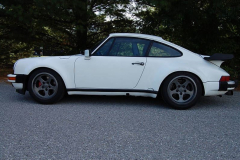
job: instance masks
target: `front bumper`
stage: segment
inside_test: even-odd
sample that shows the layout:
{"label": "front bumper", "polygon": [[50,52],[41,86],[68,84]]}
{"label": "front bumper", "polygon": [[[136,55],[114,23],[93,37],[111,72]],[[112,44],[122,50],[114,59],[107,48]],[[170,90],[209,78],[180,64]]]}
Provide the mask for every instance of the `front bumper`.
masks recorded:
{"label": "front bumper", "polygon": [[238,85],[238,81],[229,81],[227,82],[219,82],[219,91],[227,91],[234,90]]}
{"label": "front bumper", "polygon": [[21,94],[25,94],[27,87],[27,82],[26,84],[27,80],[27,75],[19,74],[10,74],[6,77],[8,77],[8,82],[11,82],[13,86],[16,90],[16,92],[20,93]]}

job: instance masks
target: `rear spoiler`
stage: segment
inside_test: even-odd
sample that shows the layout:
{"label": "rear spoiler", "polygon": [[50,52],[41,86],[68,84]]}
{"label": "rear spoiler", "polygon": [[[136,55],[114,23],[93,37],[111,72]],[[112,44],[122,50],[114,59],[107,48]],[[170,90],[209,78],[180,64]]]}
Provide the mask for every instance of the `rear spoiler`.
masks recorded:
{"label": "rear spoiler", "polygon": [[229,60],[234,58],[234,55],[230,54],[226,54],[216,53],[210,56],[204,56],[204,59],[210,61],[224,61]]}

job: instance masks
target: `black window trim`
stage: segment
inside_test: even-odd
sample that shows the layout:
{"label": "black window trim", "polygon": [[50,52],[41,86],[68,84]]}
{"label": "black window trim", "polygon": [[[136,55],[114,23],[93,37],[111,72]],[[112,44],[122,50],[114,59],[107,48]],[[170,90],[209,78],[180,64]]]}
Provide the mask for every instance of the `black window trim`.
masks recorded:
{"label": "black window trim", "polygon": [[[104,57],[151,57],[155,58],[153,57],[162,58],[175,58],[183,56],[183,53],[178,49],[174,47],[164,43],[157,41],[149,39],[143,38],[134,37],[120,36],[117,36],[113,37],[105,38],[107,39],[94,50],[96,51],[92,53],[91,56],[94,56],[99,57],[95,55],[94,55],[99,49],[100,48],[104,45],[111,39],[113,38],[114,39],[109,50],[108,51],[107,55],[105,56],[101,56]],[[147,40],[150,42],[147,50],[145,56],[109,56],[109,52],[110,52],[114,43],[116,39],[117,38],[133,38]],[[178,56],[149,56],[150,51],[154,42],[156,43],[160,43],[161,44],[169,47],[175,50],[176,50],[182,54]]]}

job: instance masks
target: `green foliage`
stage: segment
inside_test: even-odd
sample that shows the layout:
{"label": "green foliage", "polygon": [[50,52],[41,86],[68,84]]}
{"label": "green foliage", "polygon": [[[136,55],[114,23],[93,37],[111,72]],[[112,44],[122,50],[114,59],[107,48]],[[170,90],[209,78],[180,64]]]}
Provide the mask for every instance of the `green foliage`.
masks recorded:
{"label": "green foliage", "polygon": [[[10,53],[25,50],[26,48],[30,49],[30,48],[39,50],[39,47],[43,46],[44,50],[44,55],[57,55],[78,54],[82,50],[93,47],[91,46],[113,32],[136,32],[132,21],[127,18],[124,14],[127,5],[130,1],[120,0],[115,1],[91,0],[73,0],[69,1],[65,0],[26,0],[22,1],[10,0],[0,0],[1,7],[0,8],[0,27],[1,65],[5,64],[10,58]],[[106,21],[107,17],[109,17],[110,21]],[[19,49],[19,45],[23,47]]]}
{"label": "green foliage", "polygon": [[227,66],[228,65],[223,65],[222,68],[228,72],[231,76],[231,78],[238,79],[239,81],[239,70],[236,70],[231,67]]}
{"label": "green foliage", "polygon": [[236,71],[233,75],[235,78],[237,74],[240,74],[240,47],[239,43],[240,39],[240,2],[233,0],[213,0],[197,1],[161,0],[162,1],[155,0],[139,0],[138,5],[146,5],[145,9],[135,15],[140,19],[137,24],[141,33],[151,34],[160,36],[167,40],[171,41],[188,49],[197,53],[202,54],[210,55],[214,53],[219,53],[234,54],[235,56],[231,63],[226,63],[226,65]]}
{"label": "green foliage", "polygon": [[[202,1],[156,0],[95,0],[23,0],[0,0],[0,65],[5,65],[12,62],[13,57],[23,55],[27,56],[32,54],[33,49],[39,49],[40,45],[44,47],[44,55],[58,55],[77,54],[81,50],[91,47],[100,40],[115,32],[135,32],[156,35],[189,49],[197,53],[210,55],[214,53],[221,53],[234,54],[235,58],[230,62],[225,63],[225,68],[236,77],[240,72],[240,17],[240,3],[235,0],[206,0]],[[132,13],[135,18],[127,18],[126,12]],[[135,1],[135,5],[131,4]]]}

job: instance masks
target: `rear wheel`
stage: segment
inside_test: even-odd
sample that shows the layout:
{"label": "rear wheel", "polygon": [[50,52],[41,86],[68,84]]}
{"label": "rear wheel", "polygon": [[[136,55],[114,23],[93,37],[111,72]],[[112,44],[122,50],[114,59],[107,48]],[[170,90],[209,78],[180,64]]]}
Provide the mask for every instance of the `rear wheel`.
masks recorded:
{"label": "rear wheel", "polygon": [[187,109],[193,106],[194,106],[201,96],[202,92],[202,88],[201,83],[197,77],[189,73],[182,72],[178,72],[178,73],[173,74],[168,77],[164,80],[163,85],[161,89],[161,93],[162,97],[166,103],[176,109]]}
{"label": "rear wheel", "polygon": [[62,79],[56,72],[49,69],[40,69],[35,71],[30,75],[28,83],[28,87],[30,95],[34,98],[37,102],[45,104],[49,104],[54,103],[62,99],[65,93],[65,87],[64,83]]}

